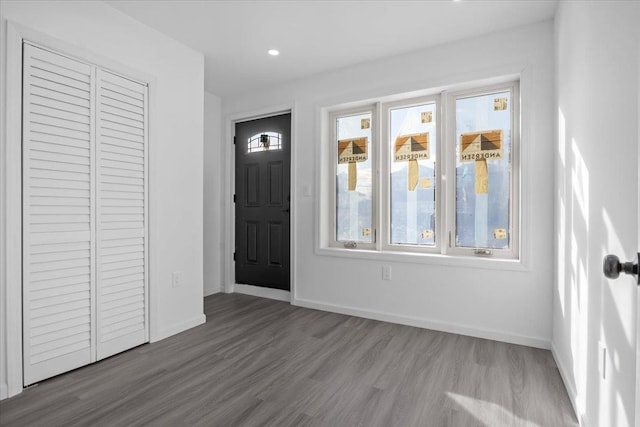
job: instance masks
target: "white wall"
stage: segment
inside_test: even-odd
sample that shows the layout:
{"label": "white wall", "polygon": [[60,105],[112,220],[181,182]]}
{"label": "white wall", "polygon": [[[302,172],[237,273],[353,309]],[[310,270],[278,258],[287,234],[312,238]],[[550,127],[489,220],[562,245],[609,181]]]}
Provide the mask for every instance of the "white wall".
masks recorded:
{"label": "white wall", "polygon": [[[295,237],[295,304],[353,313],[361,315],[548,348],[551,336],[553,210],[552,205],[553,146],[553,27],[550,21],[519,29],[441,46],[403,56],[376,61],[294,82],[264,91],[223,99],[224,126],[231,132],[230,120],[295,104],[293,117],[293,230]],[[529,164],[522,176],[526,266],[522,271],[474,268],[464,265],[395,261],[384,261],[393,268],[393,281],[381,281],[381,261],[377,259],[342,258],[317,254],[314,233],[319,210],[317,190],[312,197],[302,197],[302,187],[308,185],[313,189],[319,188],[317,181],[320,107],[517,73],[523,73],[521,90],[523,101],[523,155]],[[226,235],[226,250],[229,254],[233,247],[230,231]],[[228,211],[225,223],[229,229],[235,222]],[[226,276],[226,285],[232,287],[233,277],[230,271]],[[232,175],[226,173],[228,186]]]}
{"label": "white wall", "polygon": [[[3,23],[2,32],[4,45],[8,20],[51,37],[110,63],[117,62],[125,67],[151,77],[150,102],[150,175],[149,192],[150,214],[150,331],[152,340],[158,340],[205,321],[202,302],[203,290],[203,133],[204,62],[202,55],[143,25],[102,2],[26,1],[1,1],[0,12]],[[0,382],[5,385],[7,356],[16,350],[9,346],[1,356]],[[183,271],[182,287],[171,288],[172,271]],[[0,287],[0,294],[20,286],[19,280],[6,283],[4,277]],[[8,331],[16,331],[20,324],[8,323],[0,338]],[[3,126],[2,145],[15,142],[6,140]],[[3,297],[2,304],[17,304],[7,301]],[[3,163],[3,175],[8,168]],[[6,91],[2,90],[4,105]],[[3,72],[3,89],[6,77]],[[1,63],[7,63],[4,55]],[[3,209],[3,223],[6,213]],[[7,311],[3,305],[2,314]]]}
{"label": "white wall", "polygon": [[217,96],[205,91],[204,100],[204,295],[207,296],[221,291],[221,287],[223,276],[222,265],[222,229],[223,213],[225,204],[221,194],[223,189],[223,168],[219,166],[223,141],[221,123],[221,99]]}
{"label": "white wall", "polygon": [[[605,279],[602,273],[602,259],[607,253],[615,254],[624,260],[632,260],[639,248],[638,235],[638,108],[639,95],[638,76],[640,3],[634,2],[560,2],[555,26],[557,103],[555,112],[557,124],[555,212],[556,224],[556,262],[553,313],[553,350],[575,406],[585,426],[629,426],[634,424],[636,320],[636,287],[633,279],[627,276],[614,281]],[[606,380],[599,373],[598,342],[607,347]]]}

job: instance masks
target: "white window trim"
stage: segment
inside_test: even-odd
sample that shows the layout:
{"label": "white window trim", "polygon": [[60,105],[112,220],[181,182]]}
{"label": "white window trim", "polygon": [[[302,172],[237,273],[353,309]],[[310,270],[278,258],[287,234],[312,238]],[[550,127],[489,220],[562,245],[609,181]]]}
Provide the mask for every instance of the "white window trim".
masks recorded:
{"label": "white window trim", "polygon": [[337,118],[371,113],[371,138],[370,145],[371,149],[368,155],[371,162],[372,174],[372,228],[373,240],[371,243],[361,242],[357,242],[355,249],[380,250],[379,242],[380,240],[378,226],[378,214],[379,210],[377,207],[379,198],[379,159],[378,150],[374,148],[379,142],[379,104],[366,104],[359,107],[332,110],[329,115],[329,122],[331,127],[329,144],[327,144],[330,148],[330,159],[331,171],[329,188],[333,189],[330,198],[329,205],[328,226],[331,234],[329,238],[329,246],[333,248],[345,248],[345,242],[337,240],[336,193],[337,160],[335,161],[338,145],[336,122]]}
{"label": "white window trim", "polygon": [[[510,242],[509,249],[492,249],[493,255],[486,258],[497,259],[519,259],[519,239],[521,231],[519,225],[520,191],[519,192],[520,173],[520,107],[519,86],[517,80],[505,83],[446,93],[445,107],[447,112],[446,121],[448,143],[456,134],[456,99],[460,98],[490,94],[500,91],[511,91],[511,100],[515,100],[519,102],[512,102],[511,115],[511,148],[510,153],[512,164],[510,176],[510,189],[509,230]],[[447,244],[443,245],[446,249],[445,253],[453,255],[462,255],[472,257],[483,257],[474,253],[474,248],[455,247],[456,215],[455,197],[456,191],[456,160],[455,153],[458,142],[456,139],[455,144],[446,144],[446,170],[447,194],[452,195],[446,201],[446,220],[447,228],[446,233],[441,236],[447,238]]]}
{"label": "white window trim", "polygon": [[[439,93],[443,95],[439,112],[441,129],[446,125],[441,114],[447,107],[446,91],[455,92],[469,89],[477,92],[481,88],[496,86],[502,87],[517,82],[518,86],[518,112],[528,109],[530,101],[526,94],[531,87],[531,66],[512,64],[513,66],[495,70],[494,77],[489,77],[440,86],[429,89],[383,95],[375,99],[369,98],[358,102],[345,97],[334,98],[333,102],[325,101],[317,107],[319,135],[317,148],[316,215],[315,255],[376,261],[411,263],[447,267],[523,272],[530,271],[529,259],[528,218],[526,212],[527,198],[518,197],[517,212],[512,211],[513,220],[518,222],[519,230],[517,245],[519,256],[512,259],[460,254],[452,254],[446,250],[448,245],[448,225],[441,218],[439,227],[443,237],[447,232],[447,241],[442,240],[443,246],[440,253],[432,253],[397,250],[385,250],[379,245],[373,250],[359,248],[353,249],[331,246],[332,220],[332,211],[327,208],[335,190],[331,185],[332,171],[331,132],[329,132],[330,114],[335,111],[345,111],[349,108],[364,108],[362,106],[410,99],[421,96],[435,96]],[[527,163],[519,157],[528,150],[517,147],[518,155],[513,159],[518,165],[518,186],[513,188],[528,188]],[[529,133],[527,120],[518,116],[519,140],[525,139]],[[447,184],[446,173],[441,173],[441,191]],[[442,140],[440,152],[443,156],[446,143]],[[382,240],[379,232],[377,242]],[[446,204],[440,203],[440,209]],[[376,117],[380,119],[380,112]]]}

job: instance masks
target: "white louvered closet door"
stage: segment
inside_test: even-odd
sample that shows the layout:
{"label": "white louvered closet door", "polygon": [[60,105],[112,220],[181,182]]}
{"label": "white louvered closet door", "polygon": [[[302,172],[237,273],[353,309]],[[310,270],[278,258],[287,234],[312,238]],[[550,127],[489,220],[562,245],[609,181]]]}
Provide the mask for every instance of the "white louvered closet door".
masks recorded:
{"label": "white louvered closet door", "polygon": [[27,385],[89,363],[93,360],[95,311],[93,232],[94,228],[93,202],[94,194],[93,139],[94,119],[92,79],[93,70],[90,66],[30,45],[25,44],[23,74],[23,319],[24,383]]}
{"label": "white louvered closet door", "polygon": [[25,42],[23,72],[23,351],[24,384],[27,385],[99,360],[148,341],[147,160],[147,86]]}
{"label": "white louvered closet door", "polygon": [[147,222],[146,184],[147,180],[146,162],[147,152],[146,110],[147,90],[146,86],[102,70],[97,70],[97,142],[96,146],[97,188],[97,314],[97,359],[101,359],[148,341],[148,325]]}

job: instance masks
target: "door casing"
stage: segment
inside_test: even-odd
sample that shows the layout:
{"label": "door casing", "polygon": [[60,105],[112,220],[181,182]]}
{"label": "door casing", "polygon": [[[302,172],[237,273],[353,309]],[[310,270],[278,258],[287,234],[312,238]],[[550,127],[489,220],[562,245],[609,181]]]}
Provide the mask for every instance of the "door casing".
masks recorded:
{"label": "door casing", "polygon": [[[636,379],[635,402],[635,426],[640,427],[640,285],[636,289],[636,298],[637,302],[636,307]],[[638,141],[637,142],[637,151],[638,159],[637,163],[638,167],[638,185],[637,208],[637,239],[638,251],[640,254],[640,48],[638,51],[638,95],[637,93],[638,107],[637,134]]]}

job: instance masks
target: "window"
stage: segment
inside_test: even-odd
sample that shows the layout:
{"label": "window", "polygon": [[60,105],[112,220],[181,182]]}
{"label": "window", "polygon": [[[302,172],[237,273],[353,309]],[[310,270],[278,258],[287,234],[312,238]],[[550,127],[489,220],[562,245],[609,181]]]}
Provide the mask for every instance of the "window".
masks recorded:
{"label": "window", "polygon": [[276,150],[281,150],[281,133],[270,132],[265,132],[254,135],[248,139],[247,152],[251,153],[258,152]]}
{"label": "window", "polygon": [[511,160],[511,93],[509,90],[484,94],[462,95],[455,97],[456,172],[455,213],[455,248],[478,248],[492,251],[497,249],[502,250],[509,248],[510,226]]}
{"label": "window", "polygon": [[384,133],[387,141],[389,192],[389,236],[391,245],[403,245],[435,248],[437,239],[436,220],[436,193],[437,183],[436,176],[437,142],[437,105],[435,99],[424,102],[416,101],[398,103],[383,107],[388,124],[388,132]]}
{"label": "window", "polygon": [[373,197],[374,193],[373,164],[371,153],[372,141],[372,133],[371,126],[373,115],[373,109],[351,111],[332,116],[333,130],[335,169],[335,240],[349,247],[359,243],[359,247],[370,247],[375,242]]}
{"label": "window", "polygon": [[329,246],[390,252],[411,252],[491,257],[511,259],[518,258],[519,233],[518,222],[518,132],[519,98],[517,81],[500,85],[455,92],[444,92],[435,95],[376,103],[359,109],[335,110],[329,115],[333,168],[332,225]]}

